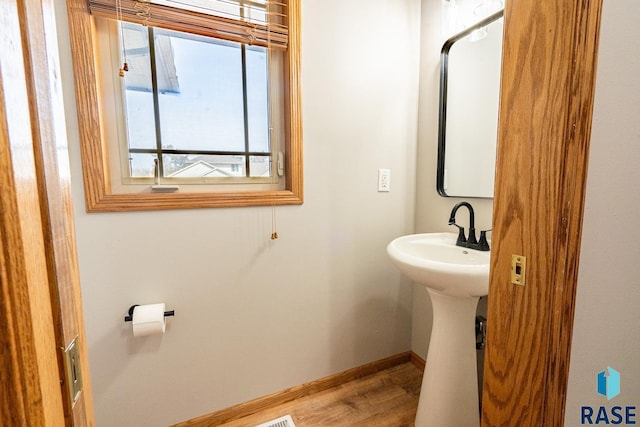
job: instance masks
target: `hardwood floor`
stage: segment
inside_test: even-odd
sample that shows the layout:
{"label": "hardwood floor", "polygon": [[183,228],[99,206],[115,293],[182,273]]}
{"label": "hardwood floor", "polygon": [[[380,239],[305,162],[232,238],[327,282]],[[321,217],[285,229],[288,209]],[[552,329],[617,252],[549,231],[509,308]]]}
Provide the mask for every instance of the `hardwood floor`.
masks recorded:
{"label": "hardwood floor", "polygon": [[413,426],[417,407],[422,377],[422,371],[409,361],[376,373],[321,392],[317,393],[223,424],[226,427],[252,427],[288,414],[292,417],[296,427],[330,426],[335,427],[347,426],[352,427],[358,426],[395,427]]}

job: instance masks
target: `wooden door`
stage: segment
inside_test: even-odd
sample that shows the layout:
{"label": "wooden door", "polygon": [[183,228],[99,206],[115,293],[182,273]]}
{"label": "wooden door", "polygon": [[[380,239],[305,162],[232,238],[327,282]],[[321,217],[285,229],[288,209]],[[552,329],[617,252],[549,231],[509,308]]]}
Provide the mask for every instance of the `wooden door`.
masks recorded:
{"label": "wooden door", "polygon": [[[0,309],[0,326],[2,345],[2,411],[0,425],[23,426],[93,425],[93,417],[87,356],[83,323],[70,191],[68,159],[53,7],[52,0],[0,1],[0,12],[3,35],[0,41],[0,179],[1,187],[0,210],[0,281],[2,293],[2,305]],[[74,369],[65,369],[65,350],[75,341]],[[71,371],[78,385],[82,379],[82,392],[70,393],[68,376]]]}
{"label": "wooden door", "polygon": [[[488,315],[488,340],[485,363],[482,414],[482,426],[563,426],[579,254],[594,87],[601,0],[569,0],[551,1],[529,0],[507,0],[506,4],[496,181],[493,218],[493,236]],[[526,256],[524,285],[512,284],[510,275],[513,255]]]}

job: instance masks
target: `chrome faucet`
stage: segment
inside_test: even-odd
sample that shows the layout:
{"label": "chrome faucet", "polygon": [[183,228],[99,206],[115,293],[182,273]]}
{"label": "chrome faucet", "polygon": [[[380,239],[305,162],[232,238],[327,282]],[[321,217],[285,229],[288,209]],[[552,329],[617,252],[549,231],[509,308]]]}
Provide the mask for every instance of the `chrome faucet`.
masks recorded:
{"label": "chrome faucet", "polygon": [[[449,225],[455,225],[459,230],[458,237],[456,243],[457,246],[483,251],[489,251],[490,249],[486,236],[487,230],[480,231],[480,240],[476,240],[475,221],[475,217],[473,208],[470,203],[464,201],[456,204],[452,209],[449,220]],[[458,225],[455,221],[457,210],[464,205],[469,211],[469,219],[470,221],[468,238],[466,235],[464,227]]]}

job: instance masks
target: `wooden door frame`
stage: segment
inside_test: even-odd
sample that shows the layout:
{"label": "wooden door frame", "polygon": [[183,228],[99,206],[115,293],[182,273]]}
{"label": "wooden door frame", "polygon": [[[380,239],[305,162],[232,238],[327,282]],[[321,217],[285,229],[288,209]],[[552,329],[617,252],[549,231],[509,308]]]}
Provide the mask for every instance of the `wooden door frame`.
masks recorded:
{"label": "wooden door frame", "polygon": [[[60,388],[52,310],[49,292],[45,255],[35,161],[33,155],[32,125],[29,109],[28,81],[33,77],[23,64],[27,62],[28,53],[21,43],[23,39],[21,13],[16,2],[0,2],[0,14],[3,18],[4,33],[0,42],[0,194],[0,354],[0,373],[1,399],[0,424],[8,426],[44,425],[59,426],[64,425],[63,400]],[[14,40],[9,47],[6,40]]]}
{"label": "wooden door frame", "polygon": [[[488,331],[483,392],[482,425],[563,426],[565,408],[587,169],[602,0],[507,0],[506,4],[496,180],[493,217],[493,239],[488,306]],[[525,286],[513,285],[510,279],[512,254],[526,256]]]}
{"label": "wooden door frame", "polygon": [[[0,346],[0,360],[4,369],[0,370],[1,401],[0,426],[93,426],[93,409],[81,301],[64,119],[53,0],[18,0],[0,2],[0,15],[4,32],[0,44]],[[64,351],[74,339],[79,357],[76,373],[83,379],[83,389],[73,405],[69,396]]]}

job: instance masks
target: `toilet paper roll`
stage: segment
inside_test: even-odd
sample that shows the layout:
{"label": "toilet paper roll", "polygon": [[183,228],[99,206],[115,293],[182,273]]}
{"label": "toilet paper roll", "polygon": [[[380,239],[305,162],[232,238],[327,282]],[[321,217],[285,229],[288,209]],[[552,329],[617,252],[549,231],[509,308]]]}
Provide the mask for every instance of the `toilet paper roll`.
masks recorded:
{"label": "toilet paper roll", "polygon": [[157,304],[140,305],[135,307],[132,315],[133,335],[136,336],[145,336],[157,334],[164,334],[166,325],[164,313],[165,311],[165,303],[159,303]]}

